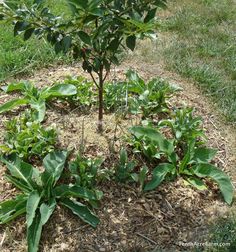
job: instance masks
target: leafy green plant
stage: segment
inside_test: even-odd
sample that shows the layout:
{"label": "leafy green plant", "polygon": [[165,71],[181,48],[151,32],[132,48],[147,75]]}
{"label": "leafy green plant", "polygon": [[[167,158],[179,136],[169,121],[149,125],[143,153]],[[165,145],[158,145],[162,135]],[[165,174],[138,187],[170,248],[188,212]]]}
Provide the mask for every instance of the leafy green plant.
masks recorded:
{"label": "leafy green plant", "polygon": [[187,143],[193,140],[199,140],[195,143],[198,143],[200,145],[203,143],[202,140],[206,140],[206,137],[203,130],[202,124],[202,120],[200,117],[196,117],[193,115],[194,109],[192,108],[181,108],[183,109],[178,109],[174,111],[173,116],[172,114],[171,119],[163,120],[158,123],[159,127],[169,127],[172,131],[177,143],[182,144]]}
{"label": "leafy green plant", "polygon": [[104,85],[104,109],[110,112],[124,111],[127,110],[128,104],[128,83],[126,82],[115,82],[114,80],[114,83],[109,82]]}
{"label": "leafy green plant", "polygon": [[142,166],[142,168],[141,168],[139,173],[134,173],[132,174],[132,178],[135,182],[140,184],[140,190],[142,191],[144,187],[145,181],[147,177],[148,171],[148,167],[146,166]]}
{"label": "leafy green plant", "polygon": [[69,167],[70,173],[75,179],[77,185],[85,187],[91,189],[100,181],[106,178],[108,179],[109,175],[107,170],[101,168],[101,164],[105,161],[101,158],[94,159],[83,157],[79,154],[75,160],[71,162],[70,161]]}
{"label": "leafy green plant", "polygon": [[162,183],[166,178],[171,177],[182,176],[187,183],[198,189],[203,190],[207,188],[203,180],[202,179],[208,178],[217,183],[225,201],[229,204],[232,203],[234,192],[234,188],[228,176],[222,171],[212,164],[210,163],[216,154],[216,150],[200,146],[197,145],[195,139],[187,143],[187,149],[179,151],[174,144],[173,140],[166,139],[157,129],[149,127],[135,126],[130,129],[134,139],[132,141],[135,152],[140,152],[150,159],[153,164],[157,165],[152,171],[152,180],[145,185],[144,190],[146,191],[154,189]]}
{"label": "leafy green plant", "polygon": [[42,173],[29,164],[22,161],[16,157],[9,161],[2,157],[1,160],[6,165],[9,172],[6,176],[7,180],[13,184],[23,192],[19,194],[13,199],[1,202],[0,205],[0,224],[4,224],[23,214],[26,214],[28,251],[31,252],[37,252],[43,227],[47,222],[54,211],[58,203],[68,208],[76,215],[84,221],[94,227],[99,223],[99,219],[93,214],[85,203],[90,203],[98,200],[96,194],[90,190],[76,185],[59,184],[57,183],[60,178],[64,168],[68,153],[65,151],[58,151],[49,154],[44,158],[43,163],[45,169]]}
{"label": "leafy green plant", "polygon": [[99,110],[98,123],[98,130],[102,132],[103,108],[103,95],[104,83],[109,72],[112,64],[119,64],[120,60],[119,57],[124,47],[131,50],[135,50],[137,38],[153,37],[154,33],[154,21],[158,7],[165,7],[165,0],[143,0],[129,1],[123,0],[119,1],[115,0],[67,0],[73,14],[67,19],[53,15],[42,0],[34,1],[34,5],[30,7],[24,6],[17,6],[6,0],[2,5],[0,12],[0,17],[9,21],[15,21],[14,32],[15,35],[23,33],[25,40],[29,39],[34,33],[38,38],[45,37],[54,47],[56,52],[62,52],[64,53],[71,52],[75,59],[79,59],[83,61],[82,66],[91,76],[98,89]]}
{"label": "leafy green plant", "polygon": [[149,169],[145,166],[142,167],[138,173],[136,169],[137,167],[137,162],[135,161],[129,161],[128,155],[126,149],[122,148],[120,152],[119,161],[115,167],[115,172],[114,177],[115,175],[115,180],[121,183],[131,182],[135,182],[140,184],[140,188],[143,189],[144,184],[148,170]]}
{"label": "leafy green plant", "polygon": [[63,99],[67,101],[73,106],[79,106],[83,108],[91,107],[92,105],[96,104],[96,98],[94,93],[93,82],[89,81],[85,78],[81,76],[77,76],[79,77],[67,77],[66,81],[65,79],[63,83],[63,84],[67,84],[75,86],[77,90],[77,93],[74,95],[67,97],[61,99]]}
{"label": "leafy green plant", "polygon": [[46,87],[41,89],[37,89],[32,83],[28,82],[22,82],[18,83],[13,83],[1,88],[7,93],[16,91],[22,93],[23,98],[19,98],[13,99],[0,106],[0,114],[11,110],[19,106],[25,105],[29,105],[34,112],[34,116],[36,121],[42,122],[44,119],[46,111],[46,102],[56,97],[63,97],[68,96],[75,95],[77,91],[75,86],[68,84],[58,84],[51,87]]}
{"label": "leafy green plant", "polygon": [[141,113],[145,119],[155,114],[169,112],[169,107],[168,100],[173,94],[181,89],[175,85],[171,85],[165,81],[159,78],[155,78],[151,80],[146,83],[135,71],[130,70],[126,73],[128,85],[128,91],[132,94],[129,99],[129,109],[132,113],[137,114]]}
{"label": "leafy green plant", "polygon": [[174,141],[168,139],[156,129],[152,127],[135,126],[131,128],[130,127],[131,136],[128,140],[129,145],[132,146],[133,151],[134,153],[143,154],[147,159],[149,161],[156,163],[158,160],[167,158],[170,162],[176,162],[176,156],[174,151],[175,147],[174,145]]}
{"label": "leafy green plant", "polygon": [[51,127],[45,128],[38,122],[33,120],[29,113],[25,113],[23,116],[12,119],[6,122],[5,127],[6,133],[4,137],[4,144],[0,146],[0,151],[5,154],[9,155],[10,154],[15,153],[24,160],[28,160],[35,157],[40,158],[44,157],[50,152],[54,150],[57,138],[57,134],[55,129]]}
{"label": "leafy green plant", "polygon": [[119,161],[117,165],[115,167],[115,179],[120,182],[123,183],[124,183],[128,181],[132,181],[133,180],[132,177],[134,174],[134,170],[136,166],[136,162],[132,161],[129,161],[128,158],[127,152],[123,147],[120,152]]}

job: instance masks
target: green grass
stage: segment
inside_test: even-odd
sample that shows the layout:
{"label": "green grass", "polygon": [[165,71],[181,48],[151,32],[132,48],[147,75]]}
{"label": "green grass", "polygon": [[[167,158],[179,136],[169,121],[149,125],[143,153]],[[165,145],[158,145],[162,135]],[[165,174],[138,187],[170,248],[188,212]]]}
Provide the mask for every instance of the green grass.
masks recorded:
{"label": "green grass", "polygon": [[209,237],[209,243],[226,244],[228,245],[226,246],[221,246],[223,247],[215,246],[217,247],[212,246],[207,249],[204,250],[207,252],[232,252],[236,251],[236,213],[232,212],[226,219],[222,218],[218,219],[210,228]]}
{"label": "green grass", "polygon": [[[53,64],[62,62],[69,61],[68,57],[61,55],[56,55],[52,46],[43,39],[39,40],[35,38],[31,39],[27,42],[23,41],[21,36],[13,37],[13,26],[10,24],[1,23],[0,26],[0,81],[4,80],[12,76],[15,76],[21,74],[25,75],[32,72],[37,68],[45,67],[53,63]],[[64,0],[54,1],[56,0],[51,0],[46,4],[53,6],[53,11],[58,14],[67,11]],[[21,2],[27,2],[26,0]]]}
{"label": "green grass", "polygon": [[200,87],[206,95],[211,96],[218,104],[220,108],[226,116],[228,120],[236,122],[236,32],[236,10],[235,6],[236,2],[233,0],[200,0],[196,1],[190,0],[174,0],[169,2],[168,12],[165,12],[161,20],[162,33],[164,40],[162,51],[162,57],[168,69],[176,72],[195,81]]}

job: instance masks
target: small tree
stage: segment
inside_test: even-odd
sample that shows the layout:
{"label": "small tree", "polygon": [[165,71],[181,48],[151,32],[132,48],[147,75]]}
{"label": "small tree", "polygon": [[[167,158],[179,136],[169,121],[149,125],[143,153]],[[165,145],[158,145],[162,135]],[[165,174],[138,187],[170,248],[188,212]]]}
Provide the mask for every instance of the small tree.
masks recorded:
{"label": "small tree", "polygon": [[66,53],[70,52],[76,60],[82,60],[82,68],[89,73],[95,84],[98,89],[99,112],[98,123],[98,131],[102,132],[103,108],[103,86],[112,64],[118,65],[120,62],[120,56],[123,49],[128,48],[133,51],[136,46],[136,39],[139,38],[151,37],[155,34],[153,25],[156,14],[157,8],[165,6],[165,0],[67,0],[72,13],[69,19],[65,19],[61,16],[53,15],[49,8],[44,6],[44,1],[40,0],[35,0],[33,6],[29,7],[25,5],[17,6],[10,1],[6,1],[2,6],[0,13],[0,18],[13,21],[14,23],[14,34],[17,35],[23,33],[24,40],[28,40],[33,34],[40,38],[44,37],[54,46],[56,53],[62,52]]}

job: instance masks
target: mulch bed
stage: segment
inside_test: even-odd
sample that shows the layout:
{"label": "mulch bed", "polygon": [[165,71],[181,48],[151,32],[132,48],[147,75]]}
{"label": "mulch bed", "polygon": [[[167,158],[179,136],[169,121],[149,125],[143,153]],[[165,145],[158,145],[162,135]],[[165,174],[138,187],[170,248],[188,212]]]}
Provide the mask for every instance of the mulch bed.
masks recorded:
{"label": "mulch bed", "polygon": [[[101,221],[96,230],[83,223],[70,212],[59,206],[51,219],[44,228],[41,243],[41,251],[79,251],[83,252],[96,251],[133,251],[168,251],[182,251],[186,249],[181,246],[181,242],[205,242],[207,235],[207,227],[218,217],[226,217],[229,207],[223,202],[218,190],[213,186],[209,191],[198,191],[190,187],[185,187],[181,178],[175,181],[162,184],[154,191],[142,194],[136,186],[118,185],[111,181],[99,185],[104,194],[101,206],[97,213]],[[236,183],[236,143],[235,139],[236,133],[233,127],[224,123],[223,118],[217,111],[215,105],[209,102],[193,84],[189,83],[175,75],[165,71],[158,65],[150,64],[142,71],[142,65],[127,62],[122,67],[112,72],[110,78],[123,78],[125,70],[132,66],[146,79],[158,76],[167,78],[170,82],[174,82],[184,89],[171,100],[177,106],[185,104],[196,108],[196,114],[203,117],[205,130],[209,139],[208,145],[215,148],[220,149],[214,162],[231,176],[232,180]],[[133,118],[121,122],[119,127],[115,131],[116,121],[114,114],[105,115],[105,132],[102,136],[96,133],[96,126],[97,112],[92,112],[86,115],[82,115],[77,111],[70,111],[59,109],[48,109],[46,125],[56,124],[58,130],[60,147],[78,150],[84,143],[86,155],[91,157],[102,156],[110,160],[112,154],[109,147],[114,140],[115,135],[117,140],[126,132],[129,126],[135,123]],[[25,218],[22,217],[12,223],[0,227],[0,251],[26,251],[26,239]],[[67,67],[62,66],[56,69],[49,69],[40,71],[30,78],[39,86],[47,85],[53,82],[62,80],[66,75],[85,75],[79,66]],[[15,189],[3,179],[4,169],[0,164],[0,193],[0,200],[9,198],[16,193]],[[0,126],[0,142],[4,138],[3,123],[18,112],[5,115],[1,115]],[[0,104],[12,97],[0,92]],[[120,142],[115,140],[114,145],[118,150]],[[80,141],[83,134],[83,142]]]}

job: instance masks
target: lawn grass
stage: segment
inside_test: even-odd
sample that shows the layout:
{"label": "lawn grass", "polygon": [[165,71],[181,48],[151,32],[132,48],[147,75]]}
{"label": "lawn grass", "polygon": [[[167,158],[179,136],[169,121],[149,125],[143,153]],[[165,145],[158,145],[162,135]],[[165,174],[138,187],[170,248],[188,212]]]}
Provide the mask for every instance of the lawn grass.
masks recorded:
{"label": "lawn grass", "polygon": [[[6,24],[2,22],[0,25],[0,82],[12,76],[15,76],[21,74],[25,75],[32,72],[37,68],[45,67],[53,63],[58,63],[68,61],[69,63],[69,58],[60,54],[56,55],[52,46],[43,39],[39,40],[35,38],[30,39],[29,41],[25,42],[21,36],[14,37],[13,32],[13,24]],[[60,0],[56,1],[54,0],[50,0],[46,3],[50,6],[53,7],[53,11],[58,14],[67,12],[67,8],[65,6],[65,0]],[[29,1],[21,1],[24,2],[31,2]]]}
{"label": "lawn grass", "polygon": [[236,7],[235,9],[236,2],[233,0],[200,0],[196,1],[190,0],[171,0],[168,8],[161,19],[162,36],[164,37],[164,43],[162,43],[162,59],[169,70],[175,71],[183,76],[191,79],[198,84],[205,94],[212,97],[218,104],[220,108],[226,116],[228,120],[236,122],[236,32]]}
{"label": "lawn grass", "polygon": [[[216,221],[210,228],[209,237],[208,242],[214,244],[218,244],[218,246],[212,246],[204,251],[209,252],[231,252],[236,251],[236,213],[232,212],[227,218],[221,218]],[[221,245],[219,244],[223,245],[225,246],[219,246]]]}

